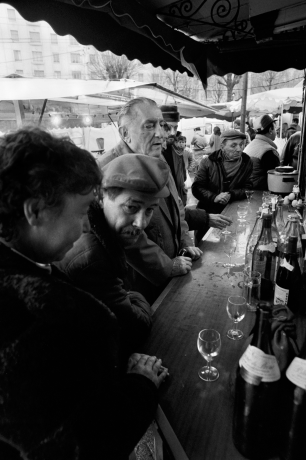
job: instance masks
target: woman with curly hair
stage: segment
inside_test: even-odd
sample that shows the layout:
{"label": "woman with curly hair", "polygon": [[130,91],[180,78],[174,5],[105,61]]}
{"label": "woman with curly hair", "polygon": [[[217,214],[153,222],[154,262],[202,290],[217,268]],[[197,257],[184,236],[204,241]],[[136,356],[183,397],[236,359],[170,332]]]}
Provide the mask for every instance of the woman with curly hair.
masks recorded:
{"label": "woman with curly hair", "polygon": [[90,228],[87,213],[89,206],[96,197],[101,181],[101,174],[93,157],[67,140],[57,139],[41,129],[21,129],[0,139],[0,425],[0,458],[7,460],[17,459],[32,460],[91,460],[97,458],[126,459],[151,421],[157,406],[157,388],[165,376],[165,371],[161,371],[161,362],[154,357],[135,354],[130,357],[126,371],[121,369],[118,362],[118,329],[116,317],[105,305],[86,292],[74,287],[52,263],[61,260],[79,237]]}

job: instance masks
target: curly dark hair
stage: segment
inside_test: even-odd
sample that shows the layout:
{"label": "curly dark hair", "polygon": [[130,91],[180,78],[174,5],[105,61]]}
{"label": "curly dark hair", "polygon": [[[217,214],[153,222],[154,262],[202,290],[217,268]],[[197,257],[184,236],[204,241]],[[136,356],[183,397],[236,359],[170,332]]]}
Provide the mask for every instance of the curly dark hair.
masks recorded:
{"label": "curly dark hair", "polygon": [[39,128],[34,128],[24,128],[6,135],[0,139],[0,236],[8,241],[12,240],[17,235],[19,222],[24,216],[23,204],[27,198],[42,198],[47,207],[60,207],[66,194],[87,194],[94,188],[101,185],[102,175],[93,156],[87,151],[79,148],[68,139],[60,139]]}

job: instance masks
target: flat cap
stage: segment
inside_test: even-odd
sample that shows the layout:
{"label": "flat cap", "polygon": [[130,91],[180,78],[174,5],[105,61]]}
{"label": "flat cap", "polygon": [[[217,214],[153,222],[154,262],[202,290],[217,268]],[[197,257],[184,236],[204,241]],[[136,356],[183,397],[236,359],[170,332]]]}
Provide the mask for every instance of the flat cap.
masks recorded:
{"label": "flat cap", "polygon": [[259,132],[263,130],[271,124],[277,121],[275,120],[273,120],[269,115],[265,114],[261,116],[254,119],[253,126],[256,131]]}
{"label": "flat cap", "polygon": [[169,122],[179,122],[180,118],[180,113],[179,115],[178,109],[176,105],[163,105],[159,107],[162,112],[163,117],[164,121]]}
{"label": "flat cap", "polygon": [[246,139],[246,135],[243,133],[239,131],[234,129],[230,129],[223,132],[220,137],[221,142],[224,140],[236,139],[237,138]]}
{"label": "flat cap", "polygon": [[102,180],[102,188],[116,187],[131,190],[133,190],[156,197],[165,197],[169,196],[169,191],[166,186],[169,176],[169,168],[166,162],[160,159],[140,154],[124,154],[114,159],[102,168],[103,179]]}

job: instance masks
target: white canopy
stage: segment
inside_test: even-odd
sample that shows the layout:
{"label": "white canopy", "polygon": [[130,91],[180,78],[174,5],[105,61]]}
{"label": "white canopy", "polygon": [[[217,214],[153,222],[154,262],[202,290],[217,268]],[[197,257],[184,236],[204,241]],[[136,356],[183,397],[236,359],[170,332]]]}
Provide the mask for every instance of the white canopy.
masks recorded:
{"label": "white canopy", "polygon": [[[205,116],[217,113],[217,111],[205,105],[178,94],[153,82],[151,83],[143,83],[131,80],[110,81],[98,80],[52,79],[0,78],[0,100],[30,100],[39,99],[58,100],[58,98],[65,98],[78,97],[73,102],[98,105],[103,106],[121,106],[132,97],[142,96],[151,98],[156,101],[158,105],[167,104],[174,104],[178,106],[178,109],[182,117],[188,117]],[[120,102],[115,98],[111,103],[109,99],[102,99],[105,93],[123,96]],[[79,96],[91,96],[93,95],[103,95],[100,97],[88,98]]]}

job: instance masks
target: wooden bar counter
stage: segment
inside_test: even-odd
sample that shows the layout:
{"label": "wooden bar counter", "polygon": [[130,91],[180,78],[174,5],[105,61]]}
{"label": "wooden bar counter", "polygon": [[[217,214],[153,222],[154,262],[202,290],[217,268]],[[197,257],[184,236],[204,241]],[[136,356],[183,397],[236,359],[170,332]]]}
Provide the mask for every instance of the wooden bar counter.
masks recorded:
{"label": "wooden bar counter", "polygon": [[[204,255],[193,264],[192,271],[187,275],[173,279],[154,304],[153,328],[144,351],[163,360],[163,365],[169,368],[170,375],[160,389],[160,408],[157,415],[159,425],[164,424],[170,435],[175,458],[181,460],[241,460],[245,458],[239,454],[232,442],[232,426],[233,396],[235,372],[247,338],[254,324],[255,314],[249,311],[238,326],[245,334],[245,338],[237,341],[230,340],[226,335],[228,329],[234,325],[226,313],[227,298],[231,295],[242,295],[242,285],[246,238],[255,221],[256,212],[261,204],[262,192],[255,192],[249,206],[246,229],[237,235],[238,240],[237,251],[231,260],[237,265],[228,271],[220,264],[228,261],[226,254],[222,252],[219,240],[220,230],[212,229],[207,232],[201,246]],[[220,354],[211,363],[219,370],[220,378],[214,382],[205,382],[198,377],[198,371],[206,362],[197,350],[197,337],[200,330],[206,328],[213,328],[219,331],[222,343]],[[224,209],[224,214],[234,218],[234,227],[237,222],[237,202],[233,202]],[[176,436],[171,437],[171,428]]]}

